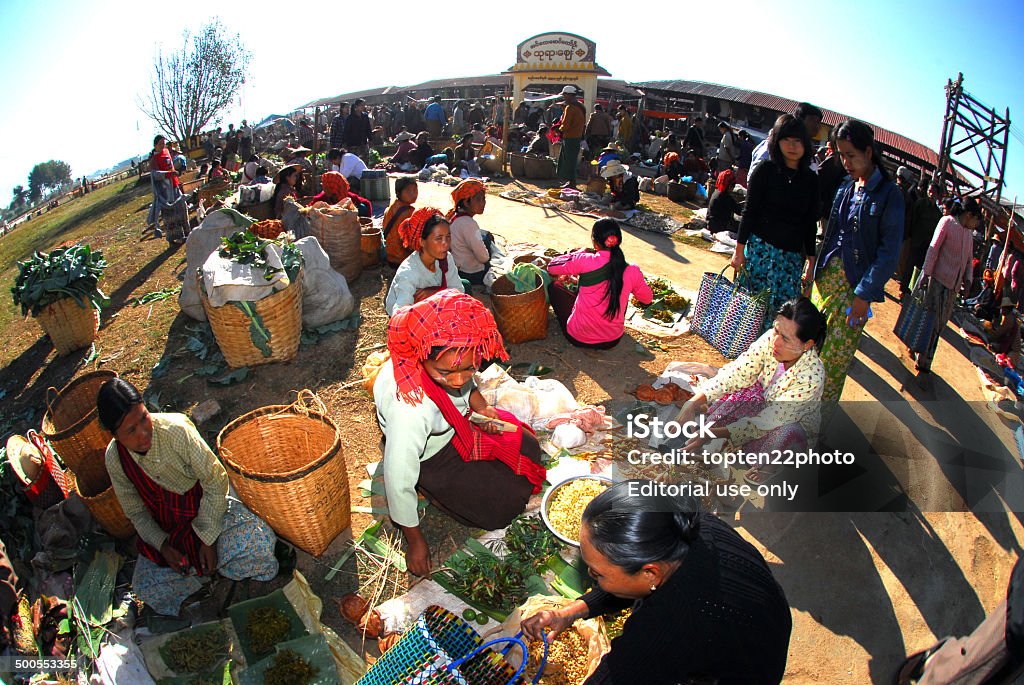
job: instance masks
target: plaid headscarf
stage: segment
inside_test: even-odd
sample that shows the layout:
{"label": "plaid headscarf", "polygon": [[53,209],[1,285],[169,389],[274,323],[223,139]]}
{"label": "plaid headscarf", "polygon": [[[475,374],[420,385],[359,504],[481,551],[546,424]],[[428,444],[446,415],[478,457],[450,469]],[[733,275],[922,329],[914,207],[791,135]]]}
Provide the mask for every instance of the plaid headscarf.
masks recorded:
{"label": "plaid headscarf", "polygon": [[451,194],[453,203],[453,209],[448,212],[446,216],[449,222],[453,220],[457,212],[457,208],[460,201],[467,200],[481,192],[486,192],[486,187],[483,182],[475,179],[466,179],[459,183],[453,190]]}
{"label": "plaid headscarf", "polygon": [[731,169],[727,169],[719,173],[716,182],[716,188],[721,192],[728,192],[735,183],[735,174]]}
{"label": "plaid headscarf", "polygon": [[443,215],[438,209],[431,207],[424,207],[414,211],[411,216],[400,223],[398,229],[398,234],[403,245],[408,249],[415,251],[420,249],[423,227],[427,220],[436,215]]}
{"label": "plaid headscarf", "polygon": [[391,318],[388,327],[388,348],[391,354],[399,399],[413,405],[419,404],[424,396],[421,384],[422,361],[427,359],[432,348],[463,349],[473,355],[474,363],[479,364],[485,359],[498,358],[505,361],[509,358],[491,312],[479,301],[459,291],[446,289],[416,304],[398,309]]}
{"label": "plaid headscarf", "polygon": [[347,180],[340,172],[330,171],[324,173],[321,177],[321,184],[324,191],[338,198],[339,201],[348,197],[350,190],[350,186]]}

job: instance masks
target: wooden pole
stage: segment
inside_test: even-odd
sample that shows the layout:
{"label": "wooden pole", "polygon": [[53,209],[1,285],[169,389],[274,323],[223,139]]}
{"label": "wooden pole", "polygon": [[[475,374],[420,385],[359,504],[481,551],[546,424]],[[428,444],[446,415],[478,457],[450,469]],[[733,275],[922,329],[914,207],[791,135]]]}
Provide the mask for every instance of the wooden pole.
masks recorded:
{"label": "wooden pole", "polygon": [[1017,197],[1015,196],[1009,216],[1003,250],[1001,254],[994,284],[994,291],[1000,294],[1004,280],[1003,272],[1006,261],[1008,257],[1011,233],[1014,229],[1016,204],[1017,204]]}
{"label": "wooden pole", "polygon": [[509,152],[508,147],[510,137],[509,124],[510,126],[509,115],[509,106],[506,100],[507,90],[503,89],[500,97],[500,101],[503,112],[503,123],[502,146],[503,153],[501,170],[503,175],[510,175],[508,169],[509,162],[508,157]]}

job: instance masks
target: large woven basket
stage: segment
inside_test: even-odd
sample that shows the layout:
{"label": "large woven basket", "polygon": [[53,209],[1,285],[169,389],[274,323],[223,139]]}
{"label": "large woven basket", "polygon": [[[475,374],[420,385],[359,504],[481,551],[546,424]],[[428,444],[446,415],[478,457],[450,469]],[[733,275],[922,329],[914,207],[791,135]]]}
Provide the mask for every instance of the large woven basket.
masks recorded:
{"label": "large woven basket", "polygon": [[542,281],[539,276],[535,278],[535,288],[523,293],[517,293],[513,284],[506,276],[500,276],[492,286],[492,296],[495,312],[495,319],[505,343],[516,344],[534,340],[545,339],[547,335],[547,316],[548,308]]}
{"label": "large woven basket", "polygon": [[347,470],[338,428],[327,415],[324,405],[309,391],[303,391],[295,404],[269,406],[244,414],[223,428],[217,439],[217,449],[239,498],[282,537],[313,556],[320,556],[335,538],[350,525],[350,499]]}
{"label": "large woven basket", "polygon": [[99,328],[99,312],[90,304],[86,307],[80,306],[73,298],[64,297],[43,308],[35,317],[45,333],[49,336],[59,357],[89,346],[94,341]]}
{"label": "large woven basket", "polygon": [[200,275],[199,288],[202,304],[218,344],[229,366],[236,368],[290,360],[296,355],[300,342],[302,319],[302,274],[301,269],[293,282],[283,289],[267,297],[252,303],[253,308],[262,320],[264,329],[270,334],[269,347],[272,353],[267,357],[253,342],[250,330],[251,318],[231,302],[219,307],[211,306]]}
{"label": "large woven basket", "polygon": [[104,452],[112,437],[99,423],[96,402],[100,386],[118,375],[111,371],[95,371],[79,376],[59,391],[52,388],[48,391],[47,410],[42,420],[42,434],[51,444],[55,452],[88,491],[100,491],[111,483],[104,462]]}
{"label": "large woven basket", "polygon": [[369,225],[362,222],[371,220],[361,219],[361,247],[363,268],[369,268],[374,267],[380,264],[383,241],[381,228],[373,226],[371,221]]}
{"label": "large woven basket", "polygon": [[363,268],[363,259],[361,247],[361,225],[356,211],[335,209],[333,215],[313,206],[306,214],[309,221],[309,234],[315,237],[329,257],[331,266],[342,273],[350,286],[360,275]]}
{"label": "large woven basket", "polygon": [[125,514],[112,486],[108,483],[105,489],[93,489],[77,482],[73,476],[69,478],[71,489],[79,495],[101,527],[114,537],[121,539],[128,539],[136,533],[134,526]]}
{"label": "large woven basket", "polygon": [[515,177],[523,177],[526,175],[525,164],[525,155],[518,153],[509,153],[508,156],[511,174]]}
{"label": "large woven basket", "polygon": [[220,195],[230,188],[230,183],[226,181],[218,182],[208,183],[198,189],[198,201],[207,206],[219,195]]}
{"label": "large woven basket", "polygon": [[539,179],[543,180],[556,178],[556,166],[554,160],[545,156],[526,155],[524,161],[524,167],[525,177],[531,179]]}

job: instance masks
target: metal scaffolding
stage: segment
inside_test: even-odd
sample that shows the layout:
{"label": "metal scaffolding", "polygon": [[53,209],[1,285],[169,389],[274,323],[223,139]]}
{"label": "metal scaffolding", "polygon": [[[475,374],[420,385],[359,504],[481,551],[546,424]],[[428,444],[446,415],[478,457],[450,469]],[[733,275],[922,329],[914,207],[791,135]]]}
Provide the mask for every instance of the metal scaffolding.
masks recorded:
{"label": "metal scaffolding", "polygon": [[[943,127],[936,178],[943,188],[951,186],[955,195],[975,197],[990,210],[999,207],[1004,180],[1010,131],[1009,109],[1005,109],[1005,116],[999,116],[993,108],[987,106],[963,90],[964,77],[960,72],[956,81],[947,81],[947,106]],[[973,150],[978,163],[976,169],[957,158]]]}

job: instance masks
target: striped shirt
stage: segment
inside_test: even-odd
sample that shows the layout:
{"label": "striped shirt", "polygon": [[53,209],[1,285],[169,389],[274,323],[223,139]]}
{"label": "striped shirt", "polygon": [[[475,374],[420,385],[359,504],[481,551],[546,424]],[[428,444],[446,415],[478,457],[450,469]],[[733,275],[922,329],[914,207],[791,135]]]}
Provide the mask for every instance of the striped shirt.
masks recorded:
{"label": "striped shirt", "polygon": [[972,262],[973,258],[973,240],[972,233],[951,216],[943,216],[939,221],[934,231],[924,264],[923,274],[935,278],[943,285],[955,293],[963,283],[971,284],[973,276]]}
{"label": "striped shirt", "polygon": [[[185,414],[162,414],[152,414],[153,428],[152,444],[147,453],[141,454],[128,450],[129,454],[148,476],[161,487],[177,494],[183,494],[200,482],[203,491],[199,512],[191,524],[201,542],[213,546],[221,532],[223,518],[227,508],[228,478],[225,469]],[[116,495],[126,515],[132,521],[141,539],[159,550],[169,535],[157,523],[122,468],[116,442],[112,440],[106,450],[105,461]]]}

